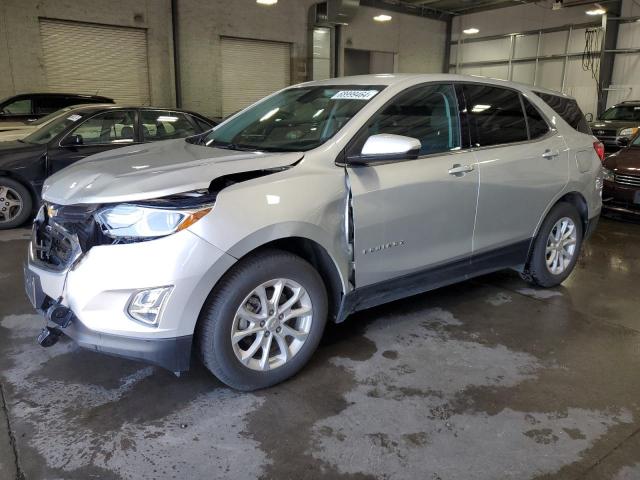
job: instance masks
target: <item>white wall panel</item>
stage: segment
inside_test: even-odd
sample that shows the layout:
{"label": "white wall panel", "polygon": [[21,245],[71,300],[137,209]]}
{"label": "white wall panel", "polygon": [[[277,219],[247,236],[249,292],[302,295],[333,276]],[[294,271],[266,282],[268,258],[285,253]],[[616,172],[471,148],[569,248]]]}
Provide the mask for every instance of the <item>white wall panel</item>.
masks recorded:
{"label": "white wall panel", "polygon": [[566,31],[561,31],[557,32],[543,33],[541,40],[540,56],[549,55],[560,54],[564,54],[568,32]]}
{"label": "white wall panel", "polygon": [[562,76],[563,60],[548,60],[539,62],[537,73],[536,85],[554,90],[560,91],[562,87]]}
{"label": "white wall panel", "polygon": [[511,43],[509,38],[505,38],[503,39],[491,40],[479,42],[463,43],[461,47],[461,52],[460,62],[473,62],[495,60],[508,60],[509,56]]}
{"label": "white wall panel", "polygon": [[538,44],[538,37],[537,33],[536,35],[530,35],[516,36],[515,43],[514,59],[515,58],[533,57],[536,56]]}
{"label": "white wall panel", "polygon": [[581,58],[571,59],[567,63],[565,87],[565,93],[574,97],[585,114],[590,112],[595,115],[597,108],[597,90],[596,83],[590,71],[584,71]]}
{"label": "white wall panel", "polygon": [[512,81],[517,82],[528,84],[530,85],[534,83],[535,67],[535,62],[528,62],[526,63],[521,63],[513,64],[513,68]]}

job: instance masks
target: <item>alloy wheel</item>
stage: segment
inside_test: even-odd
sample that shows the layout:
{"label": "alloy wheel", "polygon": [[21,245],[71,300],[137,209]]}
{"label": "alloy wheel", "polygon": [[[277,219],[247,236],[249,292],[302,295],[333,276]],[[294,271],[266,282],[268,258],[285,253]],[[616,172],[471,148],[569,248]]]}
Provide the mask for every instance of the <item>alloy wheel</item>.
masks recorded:
{"label": "alloy wheel", "polygon": [[264,283],[255,288],[243,301],[236,312],[231,331],[231,339],[234,352],[238,360],[244,365],[252,370],[263,371],[275,369],[290,361],[300,350],[309,336],[313,317],[313,311],[311,299],[304,287],[291,279],[279,278]]}
{"label": "alloy wheel", "polygon": [[560,275],[568,268],[576,252],[577,238],[577,230],[574,221],[568,217],[563,217],[555,223],[548,236],[545,253],[547,269],[554,275]]}
{"label": "alloy wheel", "polygon": [[22,198],[17,191],[12,188],[5,185],[0,185],[0,223],[6,223],[12,221],[20,215],[24,207]]}

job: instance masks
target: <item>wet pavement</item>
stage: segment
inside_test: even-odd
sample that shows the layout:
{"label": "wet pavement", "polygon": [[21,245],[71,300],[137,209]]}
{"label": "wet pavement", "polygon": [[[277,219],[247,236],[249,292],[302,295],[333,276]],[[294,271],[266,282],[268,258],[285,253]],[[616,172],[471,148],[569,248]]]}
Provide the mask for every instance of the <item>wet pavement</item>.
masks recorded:
{"label": "wet pavement", "polygon": [[265,391],[243,394],[224,387],[198,363],[181,379],[154,367],[80,350],[67,340],[45,350],[33,342],[42,322],[32,311],[22,290],[21,266],[26,246],[26,231],[0,232],[0,361],[3,407],[0,411],[0,478],[49,479],[263,478],[276,479],[552,479],[640,479],[640,225],[605,220],[585,249],[574,274],[559,288],[548,290],[533,289],[512,272],[502,272],[360,313],[329,329],[313,361],[294,379]]}

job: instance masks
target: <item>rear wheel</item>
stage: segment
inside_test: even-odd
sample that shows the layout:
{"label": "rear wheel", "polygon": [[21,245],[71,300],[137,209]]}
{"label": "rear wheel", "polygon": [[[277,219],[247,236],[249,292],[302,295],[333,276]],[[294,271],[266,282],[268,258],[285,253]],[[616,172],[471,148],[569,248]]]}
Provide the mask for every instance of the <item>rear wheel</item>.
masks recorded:
{"label": "rear wheel", "polygon": [[30,217],[33,205],[32,198],[27,188],[20,183],[8,177],[0,177],[0,230],[4,230],[14,228],[22,224]]}
{"label": "rear wheel", "polygon": [[583,227],[582,220],[576,208],[568,203],[562,202],[554,206],[545,219],[536,238],[525,278],[538,286],[547,287],[557,286],[569,276],[577,262],[582,244],[583,234]]}
{"label": "rear wheel", "polygon": [[303,259],[287,252],[275,250],[269,250],[241,260],[223,278],[210,295],[200,315],[197,334],[199,354],[205,366],[225,384],[241,390],[252,390],[271,386],[292,376],[306,364],[317,347],[325,327],[327,314],[327,294],[321,278],[314,268]]}

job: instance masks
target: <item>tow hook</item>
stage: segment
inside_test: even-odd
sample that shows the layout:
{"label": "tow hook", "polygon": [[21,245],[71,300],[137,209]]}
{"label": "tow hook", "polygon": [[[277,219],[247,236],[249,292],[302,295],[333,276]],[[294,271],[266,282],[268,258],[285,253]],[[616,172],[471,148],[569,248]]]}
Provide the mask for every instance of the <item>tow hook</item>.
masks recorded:
{"label": "tow hook", "polygon": [[47,310],[45,315],[48,320],[56,324],[62,328],[66,328],[72,321],[74,316],[72,311],[68,308],[64,306],[59,303],[53,303]]}
{"label": "tow hook", "polygon": [[41,331],[37,338],[37,342],[43,347],[49,347],[55,345],[62,334],[60,328],[64,328],[68,327],[75,317],[72,311],[58,302],[56,302],[46,309],[45,316],[47,321],[55,324],[59,327],[51,327],[45,326]]}
{"label": "tow hook", "polygon": [[44,327],[40,333],[37,338],[37,342],[43,347],[50,347],[57,343],[58,340],[62,333],[59,329],[56,328]]}

